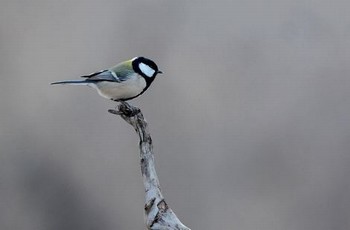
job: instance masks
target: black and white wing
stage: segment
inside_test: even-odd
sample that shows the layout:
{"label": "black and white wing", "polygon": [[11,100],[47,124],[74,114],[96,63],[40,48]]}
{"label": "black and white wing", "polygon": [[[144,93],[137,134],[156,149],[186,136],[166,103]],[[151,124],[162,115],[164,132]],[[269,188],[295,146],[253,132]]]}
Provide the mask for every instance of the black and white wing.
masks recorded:
{"label": "black and white wing", "polygon": [[96,72],[89,75],[80,76],[83,78],[87,78],[87,80],[92,81],[103,81],[120,82],[124,80],[122,79],[120,79],[115,72],[114,72],[110,70],[101,70],[103,71]]}

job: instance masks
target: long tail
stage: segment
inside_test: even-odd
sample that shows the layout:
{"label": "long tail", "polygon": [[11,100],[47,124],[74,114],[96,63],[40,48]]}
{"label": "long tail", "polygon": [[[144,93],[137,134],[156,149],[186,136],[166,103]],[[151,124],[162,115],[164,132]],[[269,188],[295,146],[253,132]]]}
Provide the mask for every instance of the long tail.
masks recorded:
{"label": "long tail", "polygon": [[87,85],[92,82],[84,80],[67,80],[69,81],[65,81],[55,82],[51,83],[51,85],[63,84],[72,85]]}

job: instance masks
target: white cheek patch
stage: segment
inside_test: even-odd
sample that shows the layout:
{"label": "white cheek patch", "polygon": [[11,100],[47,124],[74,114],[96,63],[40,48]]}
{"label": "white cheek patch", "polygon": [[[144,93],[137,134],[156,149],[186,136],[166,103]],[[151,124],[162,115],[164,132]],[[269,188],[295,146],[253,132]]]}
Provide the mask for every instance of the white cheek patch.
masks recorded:
{"label": "white cheek patch", "polygon": [[156,71],[147,65],[143,63],[141,63],[140,62],[139,67],[143,74],[144,73],[146,76],[151,77],[152,77],[155,72]]}

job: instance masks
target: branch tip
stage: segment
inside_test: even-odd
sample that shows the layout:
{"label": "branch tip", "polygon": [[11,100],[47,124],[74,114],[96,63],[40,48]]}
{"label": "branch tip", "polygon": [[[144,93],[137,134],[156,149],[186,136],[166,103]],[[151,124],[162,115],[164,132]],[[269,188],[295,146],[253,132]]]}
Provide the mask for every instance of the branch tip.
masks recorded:
{"label": "branch tip", "polygon": [[115,115],[119,115],[127,117],[133,117],[142,112],[141,111],[139,108],[138,108],[129,104],[130,103],[124,102],[120,102],[120,104],[114,109],[109,109],[108,112],[113,114]]}

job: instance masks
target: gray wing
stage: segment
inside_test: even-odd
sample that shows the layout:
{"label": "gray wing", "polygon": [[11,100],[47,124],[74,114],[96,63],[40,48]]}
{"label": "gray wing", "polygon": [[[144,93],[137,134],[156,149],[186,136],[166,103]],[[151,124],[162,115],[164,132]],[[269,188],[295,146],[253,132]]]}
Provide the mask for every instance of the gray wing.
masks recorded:
{"label": "gray wing", "polygon": [[108,70],[101,70],[103,71],[96,72],[89,75],[81,76],[81,77],[89,79],[87,80],[96,81],[105,81],[120,82],[125,80],[127,79],[121,78],[117,75],[117,74],[112,71]]}

